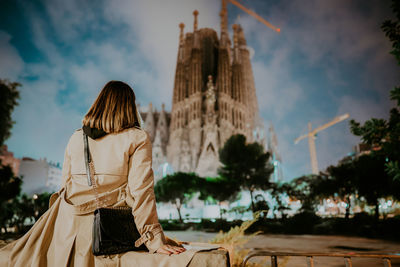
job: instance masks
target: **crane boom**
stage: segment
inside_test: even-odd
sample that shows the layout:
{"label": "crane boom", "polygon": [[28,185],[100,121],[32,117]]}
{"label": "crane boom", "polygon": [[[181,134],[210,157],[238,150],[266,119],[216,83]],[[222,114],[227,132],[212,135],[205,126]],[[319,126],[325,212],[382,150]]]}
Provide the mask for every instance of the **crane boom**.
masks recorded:
{"label": "crane boom", "polygon": [[295,139],[295,143],[296,145],[299,141],[308,137],[310,154],[310,157],[312,169],[312,173],[314,174],[318,174],[319,169],[318,168],[318,163],[316,154],[315,141],[315,137],[317,133],[342,121],[350,117],[348,113],[345,114],[335,118],[331,121],[323,125],[318,127],[313,130],[311,126],[311,123],[308,123],[308,133],[299,137]]}
{"label": "crane boom", "polygon": [[238,7],[247,13],[255,18],[268,27],[279,33],[281,29],[274,26],[270,23],[257,14],[253,11],[249,9],[248,9],[235,0],[227,0]]}
{"label": "crane boom", "polygon": [[296,139],[295,139],[294,143],[296,144],[303,139],[307,138],[309,135],[310,134],[306,134],[304,135],[303,135],[299,137]]}
{"label": "crane boom", "polygon": [[330,122],[323,125],[314,129],[314,130],[310,133],[315,135],[316,133],[334,125],[335,124],[344,120],[348,118],[349,118],[349,114],[347,112],[346,114],[339,116],[335,118]]}

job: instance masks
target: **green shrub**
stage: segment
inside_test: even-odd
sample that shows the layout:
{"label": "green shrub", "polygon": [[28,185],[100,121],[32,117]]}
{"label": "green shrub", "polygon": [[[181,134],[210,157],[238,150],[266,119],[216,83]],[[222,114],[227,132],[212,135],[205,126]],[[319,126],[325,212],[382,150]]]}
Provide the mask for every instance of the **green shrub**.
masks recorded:
{"label": "green shrub", "polygon": [[312,234],[314,229],[314,226],[318,224],[321,220],[321,218],[314,213],[309,211],[303,211],[303,212],[296,214],[292,217],[288,219],[286,226],[285,232],[292,234]]}

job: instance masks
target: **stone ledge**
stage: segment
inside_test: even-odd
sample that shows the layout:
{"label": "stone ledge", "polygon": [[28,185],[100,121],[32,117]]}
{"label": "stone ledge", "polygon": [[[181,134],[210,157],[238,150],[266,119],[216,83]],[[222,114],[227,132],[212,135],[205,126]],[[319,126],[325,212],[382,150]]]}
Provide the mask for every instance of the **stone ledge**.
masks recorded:
{"label": "stone ledge", "polygon": [[[220,248],[221,249],[217,249],[206,251],[200,251],[195,254],[189,264],[188,267],[230,267],[229,254],[227,250]],[[0,239],[0,249],[6,245],[11,242],[8,239],[8,242]]]}
{"label": "stone ledge", "polygon": [[229,254],[227,250],[223,249],[215,249],[217,250],[204,251],[200,251],[195,254],[192,259],[188,266],[189,267],[230,267],[229,256]]}

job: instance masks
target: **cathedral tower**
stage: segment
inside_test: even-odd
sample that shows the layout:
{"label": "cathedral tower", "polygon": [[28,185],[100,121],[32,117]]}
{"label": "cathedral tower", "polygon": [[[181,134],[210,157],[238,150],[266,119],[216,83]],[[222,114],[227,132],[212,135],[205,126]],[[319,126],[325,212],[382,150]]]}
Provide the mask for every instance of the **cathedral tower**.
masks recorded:
{"label": "cathedral tower", "polygon": [[[184,23],[180,24],[179,44],[173,93],[171,117],[167,150],[167,159],[175,171],[195,172],[202,176],[215,176],[220,165],[218,151],[231,135],[240,133],[246,136],[248,142],[260,141],[256,135],[257,129],[260,125],[255,87],[249,52],[247,48],[243,30],[240,25],[233,25],[233,44],[229,38],[226,6],[224,4],[221,13],[221,31],[219,39],[215,30],[208,28],[198,29],[198,11],[193,11],[194,19],[193,32],[184,33]],[[151,125],[152,118],[148,117]]]}

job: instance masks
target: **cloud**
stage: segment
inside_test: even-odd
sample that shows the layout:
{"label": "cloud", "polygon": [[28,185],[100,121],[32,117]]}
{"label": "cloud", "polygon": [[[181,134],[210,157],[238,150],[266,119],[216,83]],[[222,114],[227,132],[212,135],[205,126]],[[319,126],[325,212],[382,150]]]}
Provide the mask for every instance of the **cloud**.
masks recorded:
{"label": "cloud", "polygon": [[17,50],[13,46],[10,42],[12,38],[9,34],[1,30],[0,31],[0,53],[1,57],[0,72],[0,78],[7,78],[11,81],[15,81],[21,73],[23,71],[24,63]]}
{"label": "cloud", "polygon": [[[397,74],[395,74],[396,64],[394,57],[389,54],[391,44],[382,31],[380,27],[383,21],[390,17],[389,3],[375,0],[367,1],[348,1],[344,0],[334,1],[313,1],[294,1],[290,8],[295,16],[291,21],[290,26],[287,30],[292,42],[291,46],[296,47],[308,60],[308,64],[318,64],[328,73],[328,77],[332,77],[336,80],[340,80],[344,75],[357,75],[364,74],[359,78],[364,81],[364,86],[381,94],[385,94],[387,89],[400,81]],[[331,76],[333,69],[343,72],[338,75]]]}
{"label": "cloud", "polygon": [[349,113],[352,118],[358,121],[363,123],[367,120],[371,118],[371,116],[378,118],[387,118],[389,113],[389,109],[382,109],[382,106],[387,108],[389,101],[389,97],[381,99],[373,99],[360,96],[355,96],[345,95],[340,97],[338,109],[338,116],[345,113]]}
{"label": "cloud", "polygon": [[62,157],[64,153],[64,149],[73,130],[78,128],[80,125],[81,114],[78,112],[59,105],[55,101],[57,90],[59,86],[58,82],[53,80],[39,80],[35,81],[25,81],[21,90],[21,98],[19,106],[16,107],[13,116],[16,123],[12,130],[12,137],[6,142],[15,153],[17,157],[29,156],[35,158],[41,158],[46,157],[50,160],[54,160],[62,162]]}
{"label": "cloud", "polygon": [[[347,1],[343,0],[335,1],[322,1],[312,0],[310,1],[294,1],[290,8],[295,16],[291,20],[290,27],[287,28],[288,34],[292,35],[292,40],[299,44],[299,48],[313,61],[320,60],[324,58],[331,53],[335,56],[331,59],[349,61],[365,56],[366,52],[371,52],[370,56],[374,57],[376,53],[381,53],[383,49],[376,49],[383,45],[387,48],[389,44],[383,40],[381,31],[379,28],[381,22],[377,18],[381,17],[382,9],[376,0],[368,3],[357,1]],[[363,4],[372,9],[364,13],[359,4]],[[376,2],[372,7],[368,4],[372,2]]]}
{"label": "cloud", "polygon": [[101,23],[101,17],[106,10],[102,9],[104,1],[97,1],[95,5],[89,1],[69,0],[70,1],[54,0],[43,0],[43,4],[46,10],[44,16],[50,24],[50,28],[55,30],[54,34],[65,43],[74,42],[83,39],[81,38],[89,32],[94,33],[100,31],[105,25]]}
{"label": "cloud", "polygon": [[266,118],[267,119],[281,120],[283,118],[296,107],[297,102],[301,99],[303,92],[302,88],[292,80],[286,78],[291,76],[289,65],[289,57],[286,49],[281,49],[279,50],[275,50],[275,52],[268,64],[258,60],[254,60],[252,65],[254,74],[258,100],[259,104],[260,112],[264,114],[268,114]]}
{"label": "cloud", "polygon": [[[285,1],[280,5],[271,6],[267,19],[273,24],[282,28],[281,34],[277,34],[250,16],[241,14],[240,23],[244,26],[246,34],[253,44],[257,45],[258,50],[256,54],[260,56],[268,56],[275,53],[275,49],[284,44],[292,60],[301,61],[304,67],[317,67],[323,70],[331,81],[342,83],[343,75],[358,75],[362,73],[365,85],[378,92],[384,92],[386,83],[391,87],[399,81],[397,73],[393,71],[397,67],[393,56],[389,54],[391,44],[380,28],[383,21],[391,16],[389,3],[376,0],[364,1],[348,1],[344,0],[332,1],[325,1],[312,0],[308,1]],[[261,1],[253,3],[253,7],[261,9],[266,6]],[[350,72],[345,70],[352,68]]]}

